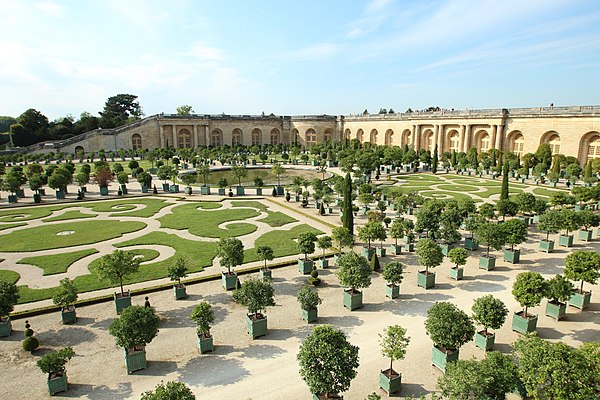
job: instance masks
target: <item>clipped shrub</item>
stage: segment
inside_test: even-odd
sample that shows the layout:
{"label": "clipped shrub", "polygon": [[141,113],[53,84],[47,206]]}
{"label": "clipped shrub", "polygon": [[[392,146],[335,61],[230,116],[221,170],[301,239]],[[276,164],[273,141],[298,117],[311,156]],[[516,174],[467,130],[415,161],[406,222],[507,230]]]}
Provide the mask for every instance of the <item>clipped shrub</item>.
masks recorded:
{"label": "clipped shrub", "polygon": [[38,348],[39,346],[39,342],[37,338],[33,337],[34,332],[31,328],[29,323],[27,319],[25,322],[25,338],[22,343],[22,346],[23,350],[27,351],[32,352]]}

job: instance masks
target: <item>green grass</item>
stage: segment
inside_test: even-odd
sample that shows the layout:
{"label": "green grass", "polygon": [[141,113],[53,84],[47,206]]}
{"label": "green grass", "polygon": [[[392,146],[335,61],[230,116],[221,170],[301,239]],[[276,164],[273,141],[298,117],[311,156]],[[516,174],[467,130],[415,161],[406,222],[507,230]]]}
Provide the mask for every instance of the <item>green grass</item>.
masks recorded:
{"label": "green grass", "polygon": [[466,194],[454,192],[435,190],[431,190],[429,191],[424,191],[419,194],[423,195],[424,197],[428,197],[442,199],[453,199],[457,200],[468,199],[472,199],[477,202],[477,199],[470,196]]}
{"label": "green grass", "polygon": [[448,184],[439,184],[441,185],[437,185],[437,188],[444,191],[469,192],[476,192],[480,189],[477,187],[468,185]]}
{"label": "green grass", "polygon": [[258,228],[254,225],[245,223],[239,223],[231,224],[225,229],[221,229],[217,226],[225,222],[243,220],[260,215],[260,213],[252,209],[233,209],[210,211],[204,211],[198,210],[198,203],[191,203],[178,206],[172,209],[172,214],[167,215],[158,219],[161,223],[161,227],[182,230],[187,230],[192,234],[198,236],[216,238],[242,236],[253,232]]}
{"label": "green grass", "polygon": [[544,188],[534,188],[533,191],[534,194],[540,196],[544,196],[549,198],[553,196],[556,193],[561,191]]}
{"label": "green grass", "polygon": [[323,233],[323,232],[306,224],[302,224],[294,227],[286,231],[274,231],[266,233],[256,239],[254,248],[251,248],[244,251],[244,263],[261,260],[255,250],[260,246],[268,246],[272,248],[275,257],[282,257],[300,253],[297,244],[294,240],[302,233],[308,232],[312,232],[318,235]]}
{"label": "green grass", "polygon": [[139,256],[138,258],[140,262],[148,262],[153,260],[159,257],[160,256],[160,252],[156,250],[152,249],[132,249],[127,251],[129,251],[129,252]]}
{"label": "green grass", "polygon": [[445,181],[442,178],[435,176],[431,174],[413,174],[411,175],[403,175],[399,177],[399,179],[408,181],[429,182],[441,182]]}
{"label": "green grass", "polygon": [[293,222],[297,222],[298,220],[292,217],[291,217],[284,213],[276,211],[278,212],[269,212],[267,217],[260,219],[259,221],[266,223],[272,227],[280,227]]}
{"label": "green grass", "polygon": [[20,275],[16,272],[8,270],[0,270],[0,281],[5,281],[13,283],[15,283],[20,279]]}
{"label": "green grass", "polygon": [[43,275],[49,275],[61,273],[65,273],[73,263],[83,258],[99,252],[95,249],[88,249],[79,251],[67,253],[63,253],[51,255],[27,257],[18,261],[17,264],[28,264],[36,266],[43,270]]}
{"label": "green grass", "polygon": [[9,223],[7,224],[0,224],[0,231],[16,227],[24,226],[28,224],[24,223]]}
{"label": "green grass", "polygon": [[41,206],[37,206],[24,208],[19,207],[19,208],[12,209],[0,210],[0,222],[15,222],[24,221],[47,217],[51,215],[53,211],[62,210],[66,208],[72,207],[75,205],[70,205],[64,204],[66,205]]}
{"label": "green grass", "polygon": [[97,216],[97,214],[87,214],[83,213],[78,210],[68,210],[63,214],[58,216],[42,219],[43,222],[51,222],[69,220],[74,219],[89,218],[93,218]]}
{"label": "green grass", "polygon": [[257,201],[231,201],[232,207],[245,207],[258,209],[263,211],[267,211],[268,210],[267,206]]}
{"label": "green grass", "polygon": [[[109,216],[113,217],[134,217],[149,218],[153,216],[163,208],[171,204],[166,201],[167,200],[142,198],[144,199],[136,199],[114,202],[103,202],[93,203],[92,211],[99,212],[114,212]],[[145,207],[135,211],[136,206],[137,205],[144,205]]]}
{"label": "green grass", "polygon": [[[142,222],[132,221],[123,222],[117,221],[85,221],[48,225],[20,230],[1,236],[0,247],[0,251],[11,252],[36,251],[68,247],[96,243],[119,237],[126,233],[133,232],[144,228],[146,224]],[[75,233],[68,235],[57,235],[57,233],[64,231],[75,231]]]}

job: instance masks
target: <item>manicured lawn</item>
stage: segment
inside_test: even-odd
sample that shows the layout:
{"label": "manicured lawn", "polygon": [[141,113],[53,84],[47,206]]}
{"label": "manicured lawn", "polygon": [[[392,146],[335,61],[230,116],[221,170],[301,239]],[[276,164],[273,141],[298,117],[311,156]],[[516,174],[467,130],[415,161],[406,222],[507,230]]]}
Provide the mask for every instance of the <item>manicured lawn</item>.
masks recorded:
{"label": "manicured lawn", "polygon": [[6,224],[0,224],[0,231],[16,227],[28,225],[25,223],[8,223]]}
{"label": "manicured lawn", "polygon": [[[123,234],[136,231],[144,228],[146,224],[142,222],[132,221],[120,222],[122,221],[85,221],[83,222],[76,222],[48,225],[20,230],[1,236],[0,245],[0,251],[9,252],[37,251],[51,249],[69,247],[100,242],[122,236]],[[60,235],[57,233],[75,231],[72,234]]]}
{"label": "manicured lawn", "polygon": [[323,233],[323,232],[306,224],[302,224],[294,227],[286,231],[274,231],[264,234],[255,240],[255,248],[251,248],[244,251],[244,262],[251,262],[260,260],[256,251],[257,248],[261,246],[268,246],[272,248],[276,258],[297,254],[300,252],[295,241],[301,233],[309,232],[313,232],[318,235]]}
{"label": "manicured lawn", "polygon": [[232,207],[246,207],[253,208],[264,211],[267,211],[267,206],[257,201],[231,201]]}
{"label": "manicured lawn", "polygon": [[266,223],[272,227],[279,227],[293,222],[297,222],[297,219],[291,217],[286,214],[276,211],[278,212],[269,212],[267,217],[260,219],[259,221]]}
{"label": "manicured lawn", "polygon": [[9,282],[16,283],[20,277],[20,275],[16,272],[8,270],[0,270],[0,280]]}
{"label": "manicured lawn", "polygon": [[97,214],[87,214],[83,213],[78,210],[69,210],[67,211],[61,215],[53,217],[43,219],[42,221],[45,222],[51,222],[69,220],[74,219],[89,218],[93,218],[97,216]]}
{"label": "manicured lawn", "polygon": [[424,191],[419,193],[425,197],[430,197],[440,199],[453,199],[457,200],[466,199],[472,199],[476,201],[478,199],[474,199],[470,196],[462,193],[443,191],[435,190],[428,191]]}
{"label": "manicured lawn", "polygon": [[478,187],[469,185],[449,184],[440,184],[436,186],[436,187],[441,190],[446,191],[467,192],[476,192],[480,189]]}
{"label": "manicured lawn", "polygon": [[159,257],[161,253],[156,250],[150,249],[132,249],[128,251],[136,255],[140,262],[148,262],[153,260]]}
{"label": "manicured lawn", "polygon": [[75,206],[71,204],[63,204],[65,205],[41,206],[37,206],[31,207],[0,210],[0,222],[15,222],[24,221],[47,217],[51,215],[53,211]]}
{"label": "manicured lawn", "polygon": [[[113,202],[101,202],[95,203],[91,209],[96,212],[114,212],[109,216],[114,217],[119,217],[123,216],[128,217],[137,217],[148,218],[154,215],[163,208],[170,204],[166,200],[147,198],[138,198],[140,199],[135,199]],[[144,205],[145,207],[135,211],[136,205]],[[128,210],[135,210],[131,211],[127,212]]]}
{"label": "manicured lawn", "polygon": [[98,250],[92,249],[88,249],[74,252],[64,253],[51,255],[28,257],[22,259],[17,262],[19,264],[28,264],[36,266],[43,270],[43,275],[51,275],[66,272],[73,263],[83,258],[93,254],[98,253]]}
{"label": "manicured lawn", "polygon": [[246,235],[255,231],[257,226],[240,222],[228,225],[226,229],[222,229],[217,226],[225,222],[243,220],[261,215],[256,210],[250,209],[233,209],[210,211],[206,211],[198,210],[198,203],[190,203],[178,206],[172,209],[172,214],[166,215],[160,218],[161,227],[182,230],[187,229],[191,234],[203,237],[219,238],[226,237],[233,237]]}

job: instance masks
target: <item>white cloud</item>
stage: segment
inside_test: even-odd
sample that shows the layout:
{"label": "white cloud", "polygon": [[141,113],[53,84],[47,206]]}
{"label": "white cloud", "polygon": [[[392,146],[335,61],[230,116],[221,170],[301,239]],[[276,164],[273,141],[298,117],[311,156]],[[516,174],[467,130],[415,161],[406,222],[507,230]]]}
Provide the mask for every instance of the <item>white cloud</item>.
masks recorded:
{"label": "white cloud", "polygon": [[34,3],[34,6],[49,16],[58,18],[59,17],[63,17],[65,12],[64,6],[51,1],[45,1],[43,2],[38,2]]}
{"label": "white cloud", "polygon": [[207,46],[203,44],[198,44],[193,45],[189,51],[185,54],[195,57],[201,60],[212,61],[224,61],[224,51],[221,49],[215,47]]}

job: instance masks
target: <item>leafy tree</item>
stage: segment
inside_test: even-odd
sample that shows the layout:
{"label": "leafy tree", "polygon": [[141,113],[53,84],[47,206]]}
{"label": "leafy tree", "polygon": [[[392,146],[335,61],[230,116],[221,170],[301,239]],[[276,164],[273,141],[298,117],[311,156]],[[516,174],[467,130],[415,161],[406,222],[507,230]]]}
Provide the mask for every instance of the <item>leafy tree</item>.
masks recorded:
{"label": "leafy tree", "polygon": [[197,327],[197,335],[200,337],[206,338],[210,337],[210,326],[214,321],[214,314],[212,306],[207,301],[202,301],[197,305],[193,308],[189,318],[196,323]]}
{"label": "leafy tree", "polygon": [[437,302],[428,309],[425,324],[426,332],[435,344],[443,350],[456,350],[471,340],[475,334],[475,328],[472,320],[466,313],[459,309],[453,304],[449,302]]}
{"label": "leafy tree", "polygon": [[525,192],[521,192],[516,195],[512,199],[517,205],[518,211],[524,213],[528,213],[533,211],[535,207],[535,203],[536,199],[534,195],[530,193]]}
{"label": "leafy tree", "polygon": [[[207,180],[211,173],[210,166],[207,164],[202,163],[204,164],[199,165],[196,170],[198,175],[202,175],[203,177],[203,185],[206,186],[207,184]],[[227,184],[224,186],[223,187],[227,186]]]}
{"label": "leafy tree", "polygon": [[121,295],[124,295],[123,284],[123,279],[128,276],[138,271],[140,262],[133,252],[119,250],[115,250],[113,253],[102,256],[96,268],[96,273],[101,280],[106,280],[113,284],[119,283],[121,291]]}
{"label": "leafy tree", "polygon": [[94,180],[99,187],[103,187],[104,188],[108,187],[109,184],[114,178],[111,171],[109,167],[102,167],[98,169],[97,169],[95,173],[94,174]]}
{"label": "leafy tree", "polygon": [[322,303],[322,299],[319,296],[316,290],[315,290],[309,286],[303,286],[297,293],[297,299],[300,304],[302,309],[308,311],[317,309],[318,305]]}
{"label": "leafy tree", "polygon": [[600,253],[593,251],[575,250],[568,255],[565,261],[564,275],[569,279],[581,281],[580,285],[579,292],[583,294],[583,286],[584,282],[595,284],[600,276]]}
{"label": "leafy tree", "polygon": [[546,280],[546,290],[545,297],[551,300],[552,303],[557,304],[563,303],[567,301],[575,292],[573,285],[563,276],[558,274],[553,278]]}
{"label": "leafy tree", "polygon": [[135,349],[135,350],[142,349],[156,337],[160,321],[158,316],[155,313],[152,307],[132,306],[123,310],[119,318],[117,318],[109,325],[109,333],[115,337],[117,346],[130,350]]}
{"label": "leafy tree", "polygon": [[147,391],[142,394],[141,400],[195,400],[196,397],[188,386],[184,382],[169,381],[165,384],[159,383],[153,391]]}
{"label": "leafy tree", "polygon": [[395,242],[395,246],[398,246],[398,239],[402,237],[403,237],[404,233],[403,219],[399,218],[401,219],[396,219],[393,221],[389,231],[389,235],[393,238]]}
{"label": "leafy tree", "polygon": [[417,221],[414,228],[419,232],[423,231],[427,232],[427,238],[436,239],[439,234],[441,216],[444,205],[442,201],[436,200],[429,200],[424,203],[423,207],[420,208],[417,214]]}
{"label": "leafy tree", "polygon": [[267,261],[271,261],[274,257],[274,253],[272,248],[268,246],[261,246],[257,247],[257,253],[260,259],[264,261],[264,269],[268,271],[267,265]]}
{"label": "leafy tree", "polygon": [[312,232],[307,232],[299,235],[298,240],[298,246],[301,252],[304,253],[304,259],[308,261],[308,254],[315,252],[315,243],[317,240],[317,236]]}
{"label": "leafy tree", "polygon": [[359,255],[354,252],[343,254],[338,260],[338,270],[336,274],[342,286],[350,288],[353,293],[355,290],[370,286],[371,282],[371,270],[367,259],[363,256]]}
{"label": "leafy tree", "polygon": [[524,307],[523,313],[523,317],[527,319],[527,308],[539,305],[546,291],[546,283],[540,273],[528,271],[529,272],[523,272],[518,274],[514,283],[513,284],[512,293],[514,297],[521,306]]}
{"label": "leafy tree", "polygon": [[278,163],[274,163],[276,164],[273,164],[271,171],[276,177],[277,178],[278,186],[281,186],[281,178],[285,173],[286,172],[284,168]]}
{"label": "leafy tree", "polygon": [[358,228],[358,237],[363,241],[367,242],[367,247],[371,249],[371,241],[378,240],[384,241],[387,236],[384,228],[381,222],[369,221],[363,226]]}
{"label": "leafy tree", "polygon": [[399,286],[403,279],[403,273],[404,267],[399,261],[394,261],[389,263],[384,266],[382,275],[385,281],[389,283],[392,286]]}
{"label": "leafy tree", "polygon": [[342,226],[348,230],[351,235],[354,235],[354,216],[353,211],[352,196],[353,192],[352,185],[352,181],[349,173],[347,173],[344,181],[343,190],[342,217]]}
{"label": "leafy tree", "polygon": [[478,211],[479,215],[486,220],[490,220],[495,219],[496,215],[495,214],[495,208],[492,204],[488,203],[484,203],[479,207]]}
{"label": "leafy tree", "polygon": [[457,268],[466,264],[468,256],[468,254],[467,250],[463,248],[458,247],[452,249],[448,252],[448,256],[450,260],[456,267]]}
{"label": "leafy tree", "polygon": [[177,115],[190,115],[194,113],[193,107],[189,105],[184,105],[177,107],[176,110]]}
{"label": "leafy tree", "polygon": [[600,222],[600,216],[589,209],[585,209],[578,212],[579,223],[584,230],[588,230],[593,227],[597,227]]}
{"label": "leafy tree", "polygon": [[329,325],[324,325],[316,327],[304,340],[297,356],[300,366],[300,374],[312,393],[325,395],[342,393],[348,389],[352,380],[357,375],[358,361],[358,347],[350,344],[341,330],[337,330]]}
{"label": "leafy tree", "polygon": [[561,216],[562,228],[566,231],[565,235],[568,236],[570,231],[575,231],[581,227],[581,223],[579,213],[571,209],[561,209],[560,212]]}
{"label": "leafy tree", "polygon": [[129,94],[118,94],[115,96],[109,97],[107,100],[103,111],[99,113],[101,115],[101,119],[100,123],[103,128],[111,128],[120,126],[133,120],[139,119],[143,114],[142,108],[137,100],[137,96]]}
{"label": "leafy tree", "polygon": [[167,273],[169,277],[172,281],[177,281],[179,287],[181,284],[181,279],[187,276],[188,269],[186,260],[180,257],[176,259],[174,264],[170,265],[167,269]]}
{"label": "leafy tree", "polygon": [[46,354],[40,359],[36,363],[42,372],[56,377],[56,375],[64,373],[66,363],[76,354],[71,347],[66,347],[66,348]]}
{"label": "leafy tree", "polygon": [[231,167],[231,171],[233,175],[237,178],[238,182],[238,186],[241,186],[241,179],[247,176],[247,170],[245,166],[246,165],[236,165]]}
{"label": "leafy tree", "polygon": [[337,244],[341,255],[342,248],[351,246],[354,242],[354,237],[347,228],[342,226],[343,227],[336,227],[332,229],[332,240]]}
{"label": "leafy tree", "polygon": [[509,197],[509,191],[508,170],[508,164],[504,164],[503,169],[503,177],[500,196],[499,200],[507,200]]}
{"label": "leafy tree", "polygon": [[10,128],[12,135],[13,144],[16,146],[26,146],[43,141],[50,138],[47,135],[49,124],[48,118],[36,109],[28,109],[17,118],[17,128],[13,124]]}
{"label": "leafy tree", "polygon": [[546,241],[549,241],[549,233],[557,233],[561,229],[563,225],[562,219],[562,215],[559,211],[551,210],[543,213],[539,218],[538,227],[540,231],[546,231]]}
{"label": "leafy tree", "polygon": [[473,320],[484,326],[484,333],[487,337],[489,328],[496,329],[500,329],[504,323],[508,314],[508,310],[503,302],[499,299],[490,294],[488,294],[475,300],[472,306]]}
{"label": "leafy tree", "polygon": [[317,238],[317,247],[323,250],[322,256],[325,257],[325,251],[330,248],[332,247],[332,238],[329,236],[322,236]]}
{"label": "leafy tree", "polygon": [[406,355],[406,349],[411,339],[406,334],[406,329],[398,325],[392,325],[394,326],[389,326],[384,330],[383,334],[379,334],[381,351],[384,356],[390,358],[390,365],[389,372],[391,376],[394,372],[393,367],[393,361],[398,360],[402,360]]}
{"label": "leafy tree", "polygon": [[489,257],[490,248],[494,248],[494,249],[499,251],[506,242],[506,232],[501,225],[494,223],[486,222],[479,225],[478,226],[475,232],[475,236],[479,242],[487,246],[486,257],[490,258]]}
{"label": "leafy tree", "polygon": [[433,268],[439,266],[442,262],[444,256],[440,247],[437,243],[430,239],[422,239],[417,243],[416,253],[418,260],[420,264],[426,267],[426,274],[428,274],[429,268]]}
{"label": "leafy tree", "polygon": [[152,176],[150,173],[146,172],[142,172],[136,175],[136,177],[137,181],[142,185],[143,185],[150,188],[152,180]]}
{"label": "leafy tree", "polygon": [[235,267],[242,264],[244,259],[243,246],[242,242],[236,238],[221,238],[217,244],[217,251],[216,255],[220,260],[220,264],[228,269],[228,274],[231,274],[231,268]]}
{"label": "leafy tree", "polygon": [[274,295],[274,289],[270,281],[258,278],[259,277],[252,277],[243,282],[240,288],[234,290],[233,297],[236,302],[247,307],[249,314],[252,314],[256,317],[269,306],[275,306]]}
{"label": "leafy tree", "polygon": [[4,317],[8,317],[13,310],[14,306],[18,302],[20,295],[17,287],[15,283],[6,281],[4,280],[0,280],[0,319],[4,319]]}
{"label": "leafy tree", "polygon": [[500,200],[498,201],[496,206],[498,210],[500,216],[502,216],[504,222],[506,216],[514,216],[518,213],[519,207],[517,203],[509,199],[503,199],[505,200]]}
{"label": "leafy tree", "polygon": [[55,293],[52,298],[54,304],[58,306],[63,308],[68,307],[72,305],[77,301],[78,295],[78,291],[73,281],[68,278],[65,278],[60,281],[59,289]]}
{"label": "leafy tree", "polygon": [[506,243],[511,246],[511,251],[514,250],[514,246],[522,243],[526,241],[528,233],[527,226],[525,222],[517,219],[511,219],[500,226],[505,233]]}

